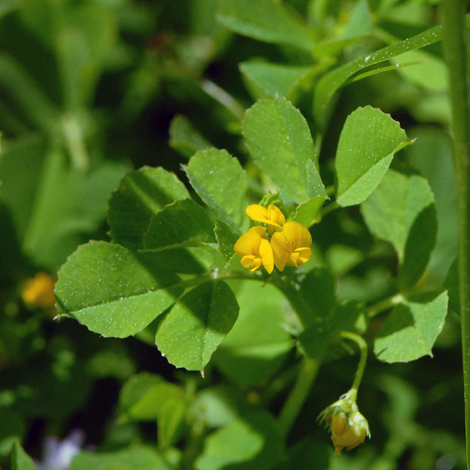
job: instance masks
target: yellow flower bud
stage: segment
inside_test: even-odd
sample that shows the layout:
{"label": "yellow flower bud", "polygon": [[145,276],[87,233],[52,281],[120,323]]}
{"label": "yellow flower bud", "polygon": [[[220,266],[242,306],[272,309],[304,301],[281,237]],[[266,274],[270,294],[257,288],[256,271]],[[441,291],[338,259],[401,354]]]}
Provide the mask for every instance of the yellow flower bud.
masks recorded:
{"label": "yellow flower bud", "polygon": [[368,427],[367,422],[363,416],[358,412],[354,415],[354,422],[351,423],[350,420],[345,413],[341,409],[332,419],[330,429],[332,434],[331,438],[335,447],[335,454],[340,454],[344,447],[349,450],[364,442],[365,438],[368,433]]}
{"label": "yellow flower bud", "polygon": [[329,427],[332,434],[331,438],[335,447],[335,454],[339,455],[344,448],[349,450],[364,442],[366,436],[370,437],[369,425],[366,419],[359,411],[356,402],[356,391],[352,390],[341,397],[339,400],[328,407],[320,414],[319,418],[325,421]]}

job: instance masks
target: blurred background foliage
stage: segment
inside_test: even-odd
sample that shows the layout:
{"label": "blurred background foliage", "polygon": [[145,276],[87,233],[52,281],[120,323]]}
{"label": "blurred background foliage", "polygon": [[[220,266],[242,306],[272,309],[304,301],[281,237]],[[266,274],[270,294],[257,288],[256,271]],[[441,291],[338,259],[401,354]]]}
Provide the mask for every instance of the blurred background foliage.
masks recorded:
{"label": "blurred background foliage", "polygon": [[[12,443],[18,439],[30,455],[40,461],[47,436],[66,437],[74,428],[84,431],[87,448],[119,453],[133,443],[156,444],[156,422],[117,421],[119,394],[124,383],[136,372],[158,374],[179,390],[208,390],[198,400],[211,402],[214,416],[210,427],[216,427],[232,404],[264,406],[276,415],[295,376],[297,360],[283,329],[279,334],[280,349],[264,363],[249,368],[230,351],[248,339],[230,335],[206,371],[206,378],[172,368],[143,334],[126,340],[102,339],[73,321],[53,322],[54,307],[25,297],[25,282],[41,271],[53,276],[78,245],[90,239],[108,239],[106,221],[108,198],[126,172],[144,165],[162,166],[186,180],[180,167],[198,146],[223,148],[238,157],[252,175],[258,176],[240,139],[240,119],[257,98],[271,96],[269,69],[256,67],[260,63],[283,68],[286,95],[302,112],[316,133],[312,112],[312,84],[324,70],[421,32],[439,22],[437,1],[425,0],[287,0],[282,3],[293,18],[309,26],[315,46],[314,56],[289,44],[273,40],[261,30],[240,30],[222,10],[234,2],[213,0],[1,0],[0,5],[0,128],[2,132],[0,166],[0,462],[7,467]],[[323,365],[309,399],[288,440],[289,462],[275,468],[364,469],[464,469],[464,420],[458,316],[451,309],[433,356],[408,364],[385,365],[370,359],[359,399],[361,411],[369,420],[373,439],[347,455],[331,458],[329,435],[315,422],[319,412],[349,388],[358,358],[347,355]],[[446,75],[440,42],[428,47],[390,60],[390,65],[414,63],[349,84],[339,93],[321,145],[320,163],[323,181],[333,184],[333,160],[340,130],[347,115],[359,106],[372,105],[392,115],[416,142],[398,155],[428,178],[435,195],[439,226],[438,239],[426,280],[439,288],[444,282],[456,253],[455,191],[452,172]],[[334,212],[312,230],[315,265],[329,268],[337,278],[337,299],[360,299],[369,304],[392,292],[396,260],[390,245],[372,239],[357,207]],[[254,338],[265,321],[253,306],[251,327]],[[270,298],[281,319],[284,301],[272,294]],[[85,457],[72,468],[94,467]],[[255,7],[256,0],[238,4]],[[239,302],[251,302],[249,292]],[[176,438],[176,448],[187,451]]]}

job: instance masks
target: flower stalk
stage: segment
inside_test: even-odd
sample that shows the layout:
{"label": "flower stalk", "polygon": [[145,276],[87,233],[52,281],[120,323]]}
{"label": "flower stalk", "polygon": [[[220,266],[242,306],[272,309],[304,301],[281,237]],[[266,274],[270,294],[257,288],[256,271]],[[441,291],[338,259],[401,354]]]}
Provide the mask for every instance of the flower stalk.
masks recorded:
{"label": "flower stalk", "polygon": [[362,337],[354,333],[347,331],[341,331],[339,337],[353,341],[358,345],[360,352],[360,359],[353,384],[350,390],[334,403],[323,410],[319,417],[319,421],[324,421],[329,428],[332,434],[331,438],[335,447],[335,454],[339,455],[344,448],[349,450],[364,442],[366,436],[370,438],[370,432],[368,423],[366,419],[360,412],[356,403],[358,390],[362,379],[367,359],[367,344]]}

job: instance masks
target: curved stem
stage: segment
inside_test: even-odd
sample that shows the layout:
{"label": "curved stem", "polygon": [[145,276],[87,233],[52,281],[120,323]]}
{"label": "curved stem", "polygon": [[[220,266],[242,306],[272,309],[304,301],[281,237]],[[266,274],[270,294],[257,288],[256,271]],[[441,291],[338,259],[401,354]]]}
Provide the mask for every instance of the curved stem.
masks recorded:
{"label": "curved stem", "polygon": [[317,375],[320,364],[319,360],[311,359],[306,356],[303,360],[297,379],[279,415],[279,423],[281,431],[284,436],[288,435],[297,418],[310,391],[312,385]]}
{"label": "curved stem", "polygon": [[358,389],[362,380],[362,379],[366,364],[368,352],[367,342],[360,335],[347,331],[341,331],[339,335],[343,338],[348,339],[356,343],[359,348],[360,352],[360,359],[353,384],[351,388],[350,392],[353,391],[357,394]]}

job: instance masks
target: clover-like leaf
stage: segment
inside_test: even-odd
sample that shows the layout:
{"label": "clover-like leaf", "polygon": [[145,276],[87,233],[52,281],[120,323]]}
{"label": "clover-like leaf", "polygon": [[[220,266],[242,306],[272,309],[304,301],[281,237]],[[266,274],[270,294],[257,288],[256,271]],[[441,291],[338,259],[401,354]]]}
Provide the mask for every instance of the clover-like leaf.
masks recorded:
{"label": "clover-like leaf", "polygon": [[109,202],[108,221],[110,228],[110,235],[114,241],[126,247],[134,250],[142,248],[143,236],[147,230],[151,219],[167,205],[177,200],[189,198],[189,194],[183,183],[172,173],[160,168],[143,167],[139,170],[127,174],[122,180],[117,191],[113,193]]}
{"label": "clover-like leaf", "polygon": [[238,316],[239,307],[233,292],[226,283],[219,281],[210,281],[196,287],[184,295],[160,323],[156,336],[156,343],[160,351],[167,357],[168,361],[178,367],[183,367],[189,370],[203,370],[214,352],[233,326]]}
{"label": "clover-like leaf", "polygon": [[361,207],[365,221],[371,232],[380,238],[392,243],[397,253],[399,261],[399,278],[402,289],[408,289],[414,286],[422,275],[427,265],[436,241],[437,229],[437,220],[433,194],[426,179],[410,169],[403,168],[398,171],[394,169],[389,171],[377,189]]}
{"label": "clover-like leaf", "polygon": [[318,171],[318,162],[308,124],[298,109],[283,97],[274,99],[260,100],[247,111],[243,123],[244,135],[248,149],[258,167],[268,175],[279,188],[281,194],[298,204],[305,203],[308,199],[318,196],[327,196]]}
{"label": "clover-like leaf", "polygon": [[235,230],[245,217],[247,179],[246,174],[237,159],[233,157],[225,150],[211,149],[197,152],[190,160],[188,165],[184,169],[192,186],[198,195],[217,217]]}
{"label": "clover-like leaf", "polygon": [[438,335],[442,330],[447,312],[448,296],[446,291],[438,295],[427,294],[413,299],[404,300],[396,306],[375,339],[374,351],[379,360],[390,363],[399,362],[408,362],[426,355],[432,356],[432,348]]}
{"label": "clover-like leaf", "polygon": [[338,204],[344,207],[358,204],[364,201],[375,189],[388,169],[395,153],[412,142],[398,123],[389,116],[378,109],[370,107],[359,108],[348,116],[340,136],[336,158],[336,195]]}
{"label": "clover-like leaf", "polygon": [[60,313],[66,314],[75,318],[91,330],[107,337],[126,337],[138,333],[160,314],[174,303],[184,290],[179,287],[170,287],[180,279],[175,275],[161,270],[153,264],[146,264],[144,256],[135,254],[126,248],[116,244],[93,241],[80,247],[60,270],[55,292]]}

